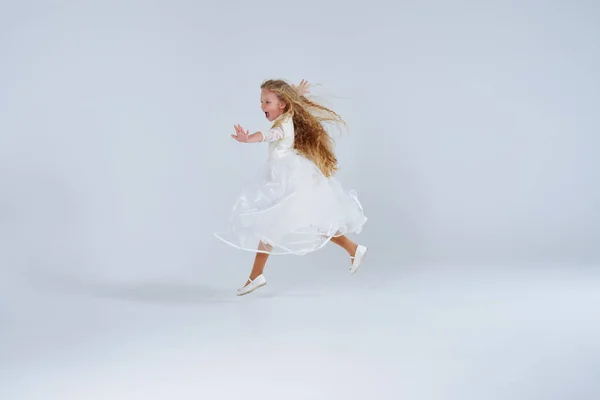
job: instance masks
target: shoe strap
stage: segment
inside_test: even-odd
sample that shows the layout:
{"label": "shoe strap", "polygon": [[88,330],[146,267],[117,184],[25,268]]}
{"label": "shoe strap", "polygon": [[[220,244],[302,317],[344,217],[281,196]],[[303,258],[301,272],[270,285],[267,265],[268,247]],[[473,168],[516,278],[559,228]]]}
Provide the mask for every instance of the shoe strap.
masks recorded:
{"label": "shoe strap", "polygon": [[[355,253],[356,255],[358,253],[359,249],[359,247],[357,247],[357,249]],[[354,260],[356,256],[350,256],[351,259]]]}

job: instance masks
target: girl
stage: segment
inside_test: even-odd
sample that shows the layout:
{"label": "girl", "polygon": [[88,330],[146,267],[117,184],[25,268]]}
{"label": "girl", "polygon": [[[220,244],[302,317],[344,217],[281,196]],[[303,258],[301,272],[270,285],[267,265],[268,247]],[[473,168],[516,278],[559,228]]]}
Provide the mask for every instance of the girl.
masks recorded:
{"label": "girl", "polygon": [[267,120],[274,124],[266,133],[258,132],[251,134],[240,125],[235,126],[235,134],[230,135],[240,143],[269,142],[268,159],[255,181],[248,185],[236,202],[231,215],[228,234],[214,234],[226,243],[243,250],[256,252],[253,268],[245,285],[237,290],[237,295],[245,295],[265,285],[264,268],[269,254],[291,254],[302,255],[318,250],[330,241],[342,247],[349,253],[351,260],[349,269],[352,274],[358,269],[367,250],[365,246],[355,244],[345,234],[360,232],[367,219],[354,191],[346,192],[333,176],[337,168],[337,160],[333,151],[332,140],[325,129],[324,123],[345,123],[337,113],[308,99],[308,83],[303,80],[298,87],[281,80],[267,80],[261,86],[261,106]]}

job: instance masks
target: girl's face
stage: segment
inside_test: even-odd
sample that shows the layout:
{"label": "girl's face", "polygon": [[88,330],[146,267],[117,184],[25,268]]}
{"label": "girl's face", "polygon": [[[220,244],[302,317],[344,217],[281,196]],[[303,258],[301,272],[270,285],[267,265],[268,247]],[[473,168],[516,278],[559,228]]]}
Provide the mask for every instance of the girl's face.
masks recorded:
{"label": "girl's face", "polygon": [[276,94],[266,89],[261,89],[261,108],[264,113],[266,118],[271,122],[283,114],[285,108],[285,104],[278,98]]}

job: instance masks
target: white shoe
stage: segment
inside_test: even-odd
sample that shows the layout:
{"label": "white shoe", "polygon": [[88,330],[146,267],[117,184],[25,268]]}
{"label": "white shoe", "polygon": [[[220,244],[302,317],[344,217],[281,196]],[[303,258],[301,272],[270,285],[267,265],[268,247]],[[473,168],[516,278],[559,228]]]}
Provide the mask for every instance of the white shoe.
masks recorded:
{"label": "white shoe", "polygon": [[261,274],[253,280],[249,279],[247,279],[251,282],[247,285],[237,290],[237,295],[240,296],[251,293],[253,291],[267,284],[266,279],[262,274]]}
{"label": "white shoe", "polygon": [[358,270],[365,255],[367,251],[367,247],[366,247],[362,245],[358,245],[357,249],[354,256],[351,257],[352,261],[352,263],[349,269],[350,273],[353,274]]}

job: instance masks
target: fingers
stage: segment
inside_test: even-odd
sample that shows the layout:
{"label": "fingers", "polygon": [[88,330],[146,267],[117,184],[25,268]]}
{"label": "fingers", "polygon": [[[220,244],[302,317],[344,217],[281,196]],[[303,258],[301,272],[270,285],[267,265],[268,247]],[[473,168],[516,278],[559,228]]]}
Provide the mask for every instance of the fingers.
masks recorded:
{"label": "fingers", "polygon": [[303,79],[302,79],[299,85],[296,87],[294,88],[302,95],[303,95],[309,92],[309,89],[310,85],[307,80]]}
{"label": "fingers", "polygon": [[241,125],[237,124],[239,125],[234,125],[234,129],[236,133],[236,135],[240,135],[241,134],[243,135],[245,131],[244,130]]}
{"label": "fingers", "polygon": [[237,124],[235,126],[234,124],[235,134],[230,135],[232,138],[239,142],[247,142],[248,140],[249,130],[245,130],[241,125]]}

